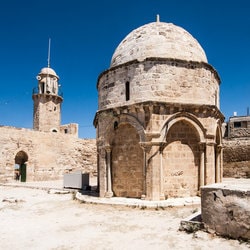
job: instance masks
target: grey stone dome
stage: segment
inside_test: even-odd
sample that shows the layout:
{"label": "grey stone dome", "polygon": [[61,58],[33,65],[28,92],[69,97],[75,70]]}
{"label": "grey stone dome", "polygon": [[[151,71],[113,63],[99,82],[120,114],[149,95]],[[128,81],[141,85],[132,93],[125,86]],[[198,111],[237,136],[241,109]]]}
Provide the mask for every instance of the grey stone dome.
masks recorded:
{"label": "grey stone dome", "polygon": [[153,22],[142,26],[134,30],[126,36],[118,46],[115,51],[112,58],[110,68],[136,59],[140,61],[150,57],[163,58],[169,58],[185,60],[190,61],[207,62],[206,54],[199,43],[192,35],[182,28],[171,23],[159,22]]}

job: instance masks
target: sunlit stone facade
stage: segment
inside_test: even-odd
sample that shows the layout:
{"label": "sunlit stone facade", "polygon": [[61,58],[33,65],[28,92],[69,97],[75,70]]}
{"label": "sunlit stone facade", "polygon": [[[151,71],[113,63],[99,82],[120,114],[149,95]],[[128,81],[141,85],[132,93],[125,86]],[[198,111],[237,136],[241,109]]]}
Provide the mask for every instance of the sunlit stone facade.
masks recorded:
{"label": "sunlit stone facade", "polygon": [[116,49],[112,58],[110,68],[100,74],[97,84],[98,94],[98,110],[94,121],[97,131],[98,171],[98,177],[100,196],[105,197],[117,196],[122,197],[144,198],[151,200],[158,200],[173,197],[195,196],[200,191],[200,186],[221,181],[222,177],[222,135],[221,128],[224,118],[219,109],[219,93],[220,79],[214,68],[208,64],[206,56],[201,46],[188,32],[181,28],[172,24],[157,21],[140,27],[128,34]]}

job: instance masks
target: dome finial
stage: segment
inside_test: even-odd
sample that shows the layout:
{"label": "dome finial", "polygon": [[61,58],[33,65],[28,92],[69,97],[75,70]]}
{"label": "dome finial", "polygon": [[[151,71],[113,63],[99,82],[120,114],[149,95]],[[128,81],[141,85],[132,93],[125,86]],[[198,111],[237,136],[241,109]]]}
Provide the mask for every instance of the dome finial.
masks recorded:
{"label": "dome finial", "polygon": [[160,15],[158,13],[156,16],[156,22],[160,22]]}

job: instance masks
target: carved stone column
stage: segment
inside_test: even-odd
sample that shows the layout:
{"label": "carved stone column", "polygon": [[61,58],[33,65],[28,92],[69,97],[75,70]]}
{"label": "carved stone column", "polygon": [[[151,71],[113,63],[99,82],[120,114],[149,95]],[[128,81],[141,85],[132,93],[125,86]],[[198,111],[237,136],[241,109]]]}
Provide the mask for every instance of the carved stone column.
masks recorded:
{"label": "carved stone column", "polygon": [[211,184],[215,182],[215,164],[216,166],[215,160],[216,162],[215,153],[215,143],[212,141],[208,141],[207,143],[206,141],[205,158],[206,163],[205,170],[205,185]]}
{"label": "carved stone column", "polygon": [[199,183],[199,190],[201,186],[204,186],[205,182],[205,143],[201,142],[199,143],[200,157],[200,168]]}
{"label": "carved stone column", "polygon": [[164,189],[164,180],[163,165],[163,151],[165,147],[168,144],[165,142],[161,142],[163,143],[160,143],[159,151],[160,155],[160,200],[165,200]]}
{"label": "carved stone column", "polygon": [[221,157],[222,145],[217,145],[216,150],[216,159],[215,174],[215,181],[216,183],[221,182]]}
{"label": "carved stone column", "polygon": [[220,180],[222,183],[223,179],[223,147],[222,145],[220,156]]}
{"label": "carved stone column", "polygon": [[143,194],[141,195],[141,199],[145,199],[146,198],[147,190],[146,184],[147,172],[147,155],[149,152],[151,148],[151,145],[142,142],[141,144],[140,142],[140,145],[143,150],[143,177],[144,177],[143,182]]}
{"label": "carved stone column", "polygon": [[111,173],[111,149],[110,145],[107,145],[105,146],[106,154],[107,159],[106,157],[107,171],[107,193],[106,191],[105,197],[108,197],[109,198],[113,196],[112,186]]}
{"label": "carved stone column", "polygon": [[106,174],[107,176],[106,170],[107,172],[106,161],[106,152],[104,147],[103,146],[99,146],[101,147],[98,147],[98,179],[99,193],[100,197],[105,197],[107,190],[107,181]]}

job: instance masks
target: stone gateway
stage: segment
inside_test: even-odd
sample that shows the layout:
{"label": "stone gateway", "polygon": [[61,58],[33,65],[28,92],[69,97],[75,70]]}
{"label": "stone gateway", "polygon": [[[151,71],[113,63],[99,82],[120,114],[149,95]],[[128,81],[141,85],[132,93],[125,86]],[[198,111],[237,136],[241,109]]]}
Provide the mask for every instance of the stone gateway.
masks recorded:
{"label": "stone gateway", "polygon": [[203,185],[222,181],[222,124],[225,119],[219,109],[219,95],[220,79],[217,72],[208,62],[204,51],[195,38],[182,28],[170,23],[159,22],[159,18],[156,22],[147,24],[134,30],[125,37],[114,52],[109,69],[100,74],[97,82],[98,96],[98,110],[94,120],[94,124],[97,130],[98,176],[99,189],[101,198],[115,196],[137,198],[144,198],[150,200],[158,200],[173,197],[195,196]]}

